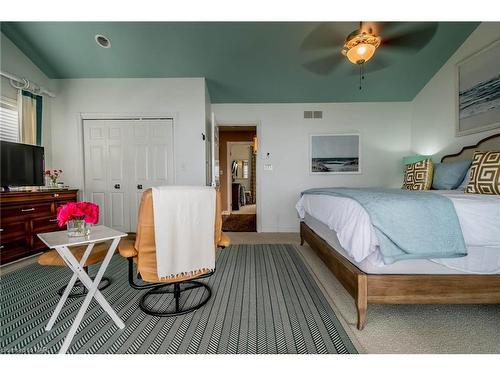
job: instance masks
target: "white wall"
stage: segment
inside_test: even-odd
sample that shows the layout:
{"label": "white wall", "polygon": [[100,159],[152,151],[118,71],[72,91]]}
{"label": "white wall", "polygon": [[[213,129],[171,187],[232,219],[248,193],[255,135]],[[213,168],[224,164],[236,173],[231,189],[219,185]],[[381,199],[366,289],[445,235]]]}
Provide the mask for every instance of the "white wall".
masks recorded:
{"label": "white wall", "polygon": [[[2,71],[27,79],[43,87],[53,91],[54,87],[54,83],[25,55],[2,33],[0,41],[0,67]],[[43,97],[42,128],[42,144],[45,148],[45,160],[46,168],[51,168],[51,120],[50,122],[51,112],[52,98],[45,96]],[[13,90],[7,79],[2,77],[0,83],[0,95],[10,97],[12,97],[16,90]]]}
{"label": "white wall", "polygon": [[[218,124],[256,123],[258,127],[259,148],[257,162],[257,196],[259,229],[264,232],[285,231],[298,231],[299,223],[294,207],[302,190],[313,187],[338,186],[399,186],[402,182],[402,156],[407,155],[410,149],[410,131],[411,103],[338,103],[316,104],[212,104],[212,108],[217,117]],[[359,132],[361,139],[362,174],[354,175],[321,175],[311,176],[308,169],[309,147],[309,135],[313,133],[348,133]],[[303,110],[323,110],[323,120],[303,120]],[[264,162],[274,165],[272,171],[263,171]],[[263,158],[270,152],[269,161]]]}
{"label": "white wall", "polygon": [[203,78],[159,78],[157,79],[71,79],[57,80],[57,97],[54,101],[52,115],[53,159],[53,166],[64,170],[63,181],[67,184],[82,189],[84,188],[82,132],[81,114],[144,115],[174,115],[174,137],[175,183],[189,185],[205,185],[205,150],[202,134],[205,130],[205,90]]}
{"label": "white wall", "polygon": [[455,67],[456,63],[478,51],[495,40],[500,39],[500,23],[481,23],[478,27],[426,85],[412,102],[412,123],[411,142],[412,152],[428,155],[435,155],[434,159],[438,162],[442,155],[457,152],[464,146],[472,145],[489,135],[498,133],[500,129],[459,137],[455,137],[456,85],[456,72]]}

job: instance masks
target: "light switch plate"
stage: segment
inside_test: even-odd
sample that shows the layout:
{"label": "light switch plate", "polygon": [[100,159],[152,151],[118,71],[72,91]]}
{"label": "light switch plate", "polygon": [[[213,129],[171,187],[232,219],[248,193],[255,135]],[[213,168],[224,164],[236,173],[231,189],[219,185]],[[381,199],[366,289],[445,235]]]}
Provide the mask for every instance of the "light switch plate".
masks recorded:
{"label": "light switch plate", "polygon": [[268,171],[272,171],[273,169],[273,168],[272,164],[264,164],[264,170]]}

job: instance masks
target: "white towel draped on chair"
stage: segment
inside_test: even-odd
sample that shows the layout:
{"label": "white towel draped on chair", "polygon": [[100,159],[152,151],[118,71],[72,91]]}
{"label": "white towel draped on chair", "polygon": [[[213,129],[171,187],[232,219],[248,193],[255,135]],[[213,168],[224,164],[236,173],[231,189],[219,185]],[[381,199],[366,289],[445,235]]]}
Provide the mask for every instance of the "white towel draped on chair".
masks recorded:
{"label": "white towel draped on chair", "polygon": [[214,236],[216,193],[214,187],[196,186],[163,186],[152,189],[153,197],[153,203],[157,265],[157,275],[162,278],[170,278],[185,275],[193,275],[215,269],[215,251]]}

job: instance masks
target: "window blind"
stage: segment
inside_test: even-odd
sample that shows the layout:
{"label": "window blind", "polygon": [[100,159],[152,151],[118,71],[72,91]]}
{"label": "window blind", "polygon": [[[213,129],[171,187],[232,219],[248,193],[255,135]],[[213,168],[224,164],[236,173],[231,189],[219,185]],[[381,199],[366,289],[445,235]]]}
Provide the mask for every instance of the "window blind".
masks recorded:
{"label": "window blind", "polygon": [[8,141],[13,142],[19,142],[19,117],[17,105],[16,101],[10,98],[0,97],[0,140]]}

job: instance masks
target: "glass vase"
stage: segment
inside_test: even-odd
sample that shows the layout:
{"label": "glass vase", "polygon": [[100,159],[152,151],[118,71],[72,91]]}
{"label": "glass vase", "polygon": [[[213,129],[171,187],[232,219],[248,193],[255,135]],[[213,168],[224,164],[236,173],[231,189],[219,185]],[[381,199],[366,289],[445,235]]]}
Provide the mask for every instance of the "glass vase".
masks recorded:
{"label": "glass vase", "polygon": [[57,179],[54,179],[50,177],[48,177],[47,180],[46,186],[49,188],[57,188]]}
{"label": "glass vase", "polygon": [[69,220],[67,223],[67,235],[70,237],[80,237],[87,236],[90,234],[91,224],[87,223],[82,219],[72,219],[74,220]]}

